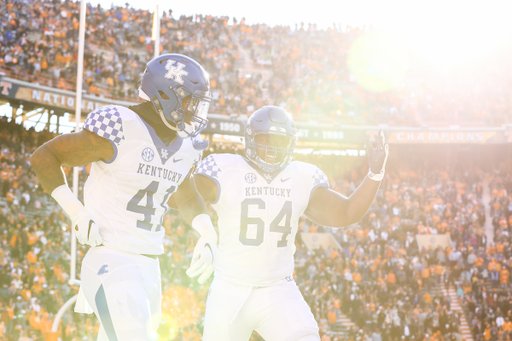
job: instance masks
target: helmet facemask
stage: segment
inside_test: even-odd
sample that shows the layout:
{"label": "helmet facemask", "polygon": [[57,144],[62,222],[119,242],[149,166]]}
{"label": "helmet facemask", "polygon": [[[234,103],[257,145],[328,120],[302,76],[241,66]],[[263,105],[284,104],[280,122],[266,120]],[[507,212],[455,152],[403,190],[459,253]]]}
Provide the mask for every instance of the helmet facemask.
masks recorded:
{"label": "helmet facemask", "polygon": [[291,162],[296,141],[295,136],[286,133],[270,132],[255,132],[249,126],[246,130],[246,154],[249,159],[265,172],[271,173],[284,167]]}
{"label": "helmet facemask", "polygon": [[[153,95],[153,101],[162,120],[167,127],[177,132],[180,137],[184,138],[195,137],[206,127],[208,121],[207,116],[209,106],[212,101],[212,97],[210,92],[197,90],[192,94],[188,93],[185,89],[181,88],[172,89],[180,105],[174,111],[164,112],[163,108],[165,105],[166,95],[165,97],[160,94],[164,102],[164,106],[161,105],[159,100]],[[184,107],[183,103],[186,103],[185,108]]]}

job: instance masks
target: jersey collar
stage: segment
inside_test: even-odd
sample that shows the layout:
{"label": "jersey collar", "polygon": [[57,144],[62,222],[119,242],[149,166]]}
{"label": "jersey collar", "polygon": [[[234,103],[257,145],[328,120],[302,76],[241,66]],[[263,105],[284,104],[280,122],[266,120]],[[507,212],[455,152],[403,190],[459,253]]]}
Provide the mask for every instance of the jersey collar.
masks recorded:
{"label": "jersey collar", "polygon": [[183,138],[182,138],[176,134],[176,138],[167,146],[165,144],[160,138],[157,134],[152,126],[147,123],[144,119],[140,118],[146,127],[152,139],[153,143],[157,150],[160,158],[164,165],[172,156],[178,152],[181,147],[183,143]]}
{"label": "jersey collar", "polygon": [[283,171],[288,167],[286,166],[271,173],[269,173],[265,172],[251,161],[245,157],[241,156],[244,161],[257,172],[258,172],[263,179],[269,184]]}

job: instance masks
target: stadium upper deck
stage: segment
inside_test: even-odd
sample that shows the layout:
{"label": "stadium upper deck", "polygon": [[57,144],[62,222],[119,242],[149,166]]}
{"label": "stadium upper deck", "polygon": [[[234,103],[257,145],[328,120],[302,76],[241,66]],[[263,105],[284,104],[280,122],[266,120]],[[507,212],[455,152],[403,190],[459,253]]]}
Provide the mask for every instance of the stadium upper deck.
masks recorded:
{"label": "stadium upper deck", "polygon": [[[379,48],[379,33],[357,28],[318,30],[313,26],[298,25],[294,28],[262,25],[246,25],[243,19],[239,21],[225,17],[201,16],[174,18],[170,10],[161,17],[161,52],[183,53],[197,59],[210,74],[215,102],[209,111],[222,114],[246,114],[265,104],[283,105],[300,121],[335,121],[342,124],[361,125],[388,124],[392,126],[447,126],[451,125],[498,126],[511,123],[512,101],[507,95],[511,91],[510,64],[497,59],[477,70],[448,70],[430,65],[414,54],[401,54],[403,49],[392,44]],[[62,89],[73,90],[76,72],[79,3],[54,1],[7,1],[0,3],[0,70],[9,77]],[[84,86],[87,93],[114,99],[137,101],[136,90],[146,63],[153,55],[151,37],[151,12],[127,7],[103,8],[88,6],[87,15]],[[366,63],[355,47],[366,46],[370,48],[365,55],[382,55]],[[380,43],[387,41],[385,36]]]}

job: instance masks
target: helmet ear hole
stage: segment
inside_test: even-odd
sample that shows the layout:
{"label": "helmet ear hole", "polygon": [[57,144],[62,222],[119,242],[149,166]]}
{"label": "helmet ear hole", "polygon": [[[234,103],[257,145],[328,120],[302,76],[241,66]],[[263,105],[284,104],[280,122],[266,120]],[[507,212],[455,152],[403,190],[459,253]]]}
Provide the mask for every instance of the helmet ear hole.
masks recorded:
{"label": "helmet ear hole", "polygon": [[160,90],[158,91],[161,98],[165,100],[169,100],[170,99],[167,94],[166,94],[162,91]]}

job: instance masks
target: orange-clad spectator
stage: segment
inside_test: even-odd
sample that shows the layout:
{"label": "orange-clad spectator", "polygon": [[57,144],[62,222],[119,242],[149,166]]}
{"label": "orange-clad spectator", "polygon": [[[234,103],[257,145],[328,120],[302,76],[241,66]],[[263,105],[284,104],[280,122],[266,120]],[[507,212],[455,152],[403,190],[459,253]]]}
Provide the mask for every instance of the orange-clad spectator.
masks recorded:
{"label": "orange-clad spectator", "polygon": [[500,282],[501,284],[505,284],[504,289],[506,289],[506,284],[508,283],[509,279],[510,273],[507,269],[506,267],[503,267],[500,272]]}
{"label": "orange-clad spectator", "polygon": [[512,323],[509,318],[510,317],[506,317],[505,320],[504,324],[503,324],[502,328],[505,333],[509,333],[512,332]]}
{"label": "orange-clad spectator", "polygon": [[491,338],[491,331],[490,326],[488,323],[484,331],[484,339],[485,341],[489,341]]}
{"label": "orange-clad spectator", "polygon": [[500,242],[497,242],[496,245],[496,252],[499,254],[503,254],[504,248],[504,244]]}
{"label": "orange-clad spectator", "polygon": [[430,269],[428,267],[424,267],[421,271],[421,277],[424,279],[426,279],[430,277]]}
{"label": "orange-clad spectator", "polygon": [[387,276],[387,279],[388,283],[393,284],[397,283],[396,282],[396,277],[394,273],[393,272],[389,272]]}
{"label": "orange-clad spectator", "polygon": [[32,250],[30,250],[27,254],[27,261],[30,263],[36,263],[37,261],[37,254]]}
{"label": "orange-clad spectator", "polygon": [[432,298],[430,294],[429,294],[427,290],[423,296],[424,300],[426,304],[430,304],[432,300]]}
{"label": "orange-clad spectator", "polygon": [[491,271],[496,271],[497,262],[492,258],[488,265],[488,270]]}
{"label": "orange-clad spectator", "polygon": [[492,256],[493,255],[495,254],[496,250],[496,248],[494,244],[493,244],[487,249],[487,253]]}
{"label": "orange-clad spectator", "polygon": [[335,311],[339,311],[341,308],[341,299],[337,298],[335,298],[333,302],[334,303],[334,307]]}
{"label": "orange-clad spectator", "polygon": [[334,310],[330,310],[328,313],[327,317],[329,321],[330,324],[333,325],[335,324],[337,320],[337,316]]}

